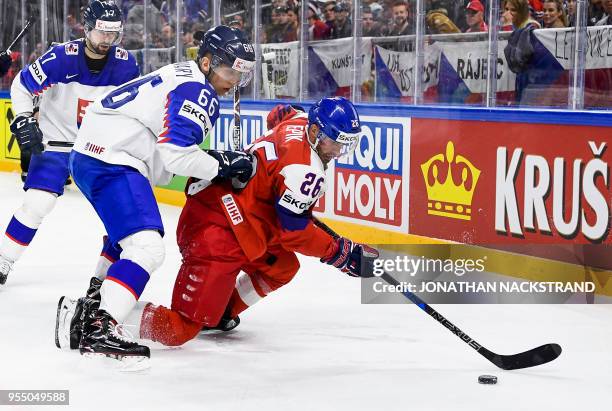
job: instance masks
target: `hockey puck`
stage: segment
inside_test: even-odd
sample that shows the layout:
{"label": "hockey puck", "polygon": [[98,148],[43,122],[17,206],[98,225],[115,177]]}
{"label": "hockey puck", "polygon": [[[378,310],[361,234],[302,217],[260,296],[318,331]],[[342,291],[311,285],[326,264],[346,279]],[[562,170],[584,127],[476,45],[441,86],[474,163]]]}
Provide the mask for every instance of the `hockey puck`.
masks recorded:
{"label": "hockey puck", "polygon": [[480,375],[478,378],[478,382],[481,384],[490,384],[490,385],[498,383],[497,382],[497,377],[492,375]]}

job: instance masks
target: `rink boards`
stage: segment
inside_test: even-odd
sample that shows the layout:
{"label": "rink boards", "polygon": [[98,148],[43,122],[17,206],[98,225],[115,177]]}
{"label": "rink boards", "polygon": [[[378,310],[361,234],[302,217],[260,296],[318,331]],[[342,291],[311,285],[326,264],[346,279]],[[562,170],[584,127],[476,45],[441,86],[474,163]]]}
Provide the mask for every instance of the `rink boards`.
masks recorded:
{"label": "rink boards", "polygon": [[[610,234],[612,200],[610,174],[611,115],[605,112],[576,112],[530,109],[490,109],[474,107],[421,107],[360,104],[358,108],[362,122],[364,135],[354,154],[330,166],[327,193],[316,206],[316,211],[340,232],[357,240],[378,244],[400,244],[458,242],[514,250],[521,254],[540,254],[528,251],[531,245],[551,244],[568,248],[592,245],[609,246],[612,242]],[[278,101],[262,102],[242,101],[241,123],[244,145],[249,143],[266,131],[265,116]],[[1,170],[17,170],[19,153],[8,128],[8,120],[12,115],[8,100],[0,99],[4,119],[0,132],[2,147]],[[216,126],[204,145],[213,148],[226,148],[233,126],[231,103],[227,101]],[[185,179],[177,178],[170,185],[155,190],[159,200],[180,206],[184,201],[182,191]],[[610,270],[612,265],[608,260],[594,265]],[[542,257],[557,259],[554,254]]]}

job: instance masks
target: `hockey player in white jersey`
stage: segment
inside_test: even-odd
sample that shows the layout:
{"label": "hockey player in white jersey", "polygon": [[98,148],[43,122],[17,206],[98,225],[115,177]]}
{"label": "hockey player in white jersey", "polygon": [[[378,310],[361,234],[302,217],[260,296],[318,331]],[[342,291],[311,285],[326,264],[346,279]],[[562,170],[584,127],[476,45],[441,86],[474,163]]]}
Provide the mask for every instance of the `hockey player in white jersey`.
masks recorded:
{"label": "hockey player in white jersey", "polygon": [[[254,49],[239,30],[218,25],[206,33],[199,48],[197,61],[171,64],[119,87],[99,98],[90,106],[79,131],[70,160],[70,168],[75,182],[93,206],[103,223],[111,242],[121,250],[120,259],[111,265],[100,289],[99,306],[88,307],[82,313],[84,321],[79,347],[82,354],[106,356],[122,360],[142,361],[150,356],[149,349],[128,339],[117,330],[116,323],[122,321],[135,305],[151,275],[163,263],[165,252],[162,237],[164,230],[151,185],[168,183],[174,174],[209,180],[214,178],[237,179],[243,184],[250,179],[255,169],[251,155],[239,152],[205,152],[198,147],[218,119],[219,107],[218,95],[224,95],[236,86],[244,87],[250,80],[255,63]],[[59,307],[69,302],[60,300]]]}
{"label": "hockey player in white jersey", "polygon": [[[58,197],[63,194],[65,183],[69,175],[69,152],[88,104],[97,97],[117,86],[135,78],[139,75],[135,59],[126,51],[118,47],[122,34],[121,11],[113,2],[94,0],[87,7],[84,13],[84,22],[86,38],[57,45],[51,48],[37,60],[24,68],[12,83],[11,92],[12,105],[16,116],[10,127],[15,135],[21,151],[33,153],[24,187],[26,191],[23,205],[15,213],[8,225],[0,247],[0,285],[5,283],[15,261],[19,259],[34,237],[45,216],[51,212]],[[103,273],[109,264],[107,257],[116,253],[110,249],[110,243],[106,241],[97,270]],[[38,122],[33,115],[34,99],[40,95],[40,108]]]}

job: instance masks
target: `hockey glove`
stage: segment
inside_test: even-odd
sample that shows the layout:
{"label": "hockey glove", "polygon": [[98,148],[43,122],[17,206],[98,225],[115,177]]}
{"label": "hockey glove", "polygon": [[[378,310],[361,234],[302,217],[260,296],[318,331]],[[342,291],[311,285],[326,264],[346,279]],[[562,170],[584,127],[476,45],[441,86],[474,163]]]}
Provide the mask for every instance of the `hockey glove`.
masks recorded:
{"label": "hockey glove", "polygon": [[12,61],[10,56],[6,51],[2,51],[1,53],[0,51],[0,77],[4,76],[7,73],[10,68]]}
{"label": "hockey glove", "polygon": [[323,258],[320,261],[329,264],[339,269],[343,272],[353,277],[361,277],[366,278],[373,277],[374,261],[380,256],[377,250],[364,244],[354,243],[350,240],[346,238],[341,237],[336,240],[338,249],[331,257]]}
{"label": "hockey glove", "polygon": [[43,135],[35,118],[30,116],[20,115],[14,119],[10,126],[11,132],[15,135],[20,149],[25,151],[30,150],[34,154],[38,154],[42,153],[44,149],[43,140]]}
{"label": "hockey glove", "polygon": [[209,150],[207,153],[219,162],[219,166],[218,177],[225,179],[236,179],[238,183],[246,184],[254,175],[256,168],[255,157],[252,155],[244,152],[234,151]]}
{"label": "hockey glove", "polygon": [[267,129],[270,130],[276,126],[284,121],[293,117],[300,112],[306,112],[301,106],[288,104],[279,104],[273,108],[268,115],[266,120],[267,124]]}

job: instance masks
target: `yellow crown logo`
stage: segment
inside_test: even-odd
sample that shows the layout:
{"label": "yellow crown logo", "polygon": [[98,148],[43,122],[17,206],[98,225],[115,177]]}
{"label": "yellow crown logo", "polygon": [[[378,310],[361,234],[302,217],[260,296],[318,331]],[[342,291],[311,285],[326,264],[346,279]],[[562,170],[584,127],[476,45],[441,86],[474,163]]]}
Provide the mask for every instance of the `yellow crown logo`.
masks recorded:
{"label": "yellow crown logo", "polygon": [[[473,196],[481,171],[477,168],[466,158],[460,155],[455,155],[454,144],[450,140],[446,146],[446,154],[437,154],[421,165],[427,191],[428,201],[428,214],[442,216],[456,219],[471,220],[471,207]],[[460,170],[461,180],[457,185],[453,179],[453,170]],[[440,166],[447,165],[446,175],[441,175]]]}

